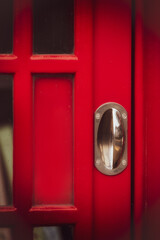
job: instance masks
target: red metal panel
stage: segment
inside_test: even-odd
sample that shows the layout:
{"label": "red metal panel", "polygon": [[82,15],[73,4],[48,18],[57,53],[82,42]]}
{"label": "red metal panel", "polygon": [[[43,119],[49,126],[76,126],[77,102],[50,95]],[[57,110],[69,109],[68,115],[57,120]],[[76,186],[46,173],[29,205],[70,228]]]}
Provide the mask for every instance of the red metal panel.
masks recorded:
{"label": "red metal panel", "polygon": [[[94,239],[115,239],[117,236],[128,237],[130,222],[130,140],[131,136],[130,131],[131,109],[130,82],[131,76],[131,17],[130,0],[121,1],[115,0],[95,0],[95,7],[95,106],[95,110],[101,103],[112,101],[122,104],[128,112],[129,120],[128,136],[129,140],[128,147],[129,164],[126,170],[122,173],[113,177],[107,177],[94,170],[94,197],[92,194],[92,188],[93,180],[92,176],[93,164],[93,100],[92,95],[93,91],[92,64],[93,59],[92,54],[92,0],[77,0],[75,3],[75,56],[32,56],[32,36],[31,32],[32,28],[31,0],[26,0],[22,1],[16,0],[15,5],[14,46],[14,53],[18,59],[13,59],[6,56],[0,58],[1,63],[0,72],[15,72],[14,85],[14,194],[14,204],[17,208],[15,234],[15,239],[32,239],[32,233],[31,224],[38,225],[45,224],[75,223],[75,239],[92,239],[92,232],[93,210],[95,219],[94,232]],[[33,85],[31,73],[40,73],[64,72],[75,73],[74,90],[74,187],[75,207],[63,206],[65,209],[58,207],[45,209],[45,207],[28,210],[32,207],[33,153],[32,149],[33,143],[33,131],[32,127],[33,113],[33,101],[32,97],[33,91]],[[10,216],[9,210],[5,209],[6,217]],[[92,204],[93,198],[95,199],[94,208]]]}
{"label": "red metal panel", "polygon": [[102,104],[106,102],[116,102],[122,105],[128,111],[128,166],[121,174],[114,176],[107,176],[102,174],[95,169],[94,172],[94,238],[103,240],[110,239],[121,239],[130,238],[130,226],[131,194],[131,116],[131,0],[124,1],[120,0],[97,0],[95,3],[94,36],[95,40],[94,49],[94,77],[95,81],[94,110]]}
{"label": "red metal panel", "polygon": [[40,76],[42,77],[35,77],[34,86],[34,137],[35,141],[34,158],[34,197],[34,205],[59,204],[73,204],[73,127],[72,84],[72,77],[69,78],[65,77],[46,77]]}
{"label": "red metal panel", "polygon": [[[15,239],[21,239],[24,232],[29,232],[22,239],[31,239],[32,232],[30,224],[43,224],[68,223],[76,223],[75,239],[91,239],[92,229],[92,159],[92,138],[92,123],[92,80],[91,76],[92,64],[92,14],[91,1],[76,1],[75,6],[76,17],[75,22],[75,40],[76,44],[75,49],[76,56],[46,56],[42,57],[36,56],[31,57],[32,53],[31,41],[32,37],[31,31],[32,27],[31,8],[31,0],[22,1],[16,0],[15,5],[14,44],[14,53],[18,59],[8,63],[3,62],[1,71],[15,72],[14,85],[14,109],[15,113],[14,124],[14,144],[15,148],[14,157],[14,203],[18,210],[19,221],[31,223],[26,225],[16,221],[17,225],[15,229]],[[67,208],[63,210],[57,206],[57,208],[51,208],[46,211],[45,207],[27,212],[32,205],[32,159],[32,143],[33,139],[32,122],[32,108],[33,100],[32,102],[33,85],[31,76],[31,72],[42,73],[48,73],[63,72],[76,73],[74,88],[74,168],[75,166],[74,175],[75,208]],[[22,231],[19,232],[19,226],[21,226]],[[7,69],[6,63],[9,64]]]}

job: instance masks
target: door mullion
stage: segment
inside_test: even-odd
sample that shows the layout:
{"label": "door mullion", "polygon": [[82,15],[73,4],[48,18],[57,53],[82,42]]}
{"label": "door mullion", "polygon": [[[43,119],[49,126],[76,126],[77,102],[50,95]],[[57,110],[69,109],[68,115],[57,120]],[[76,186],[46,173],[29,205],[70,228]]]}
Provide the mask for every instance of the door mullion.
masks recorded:
{"label": "door mullion", "polygon": [[33,123],[32,104],[32,97],[33,93],[32,88],[32,81],[31,74],[23,69],[21,71],[17,72],[14,77],[14,184],[14,204],[17,209],[24,213],[32,206],[32,164],[33,151],[32,148],[33,134],[32,127]]}
{"label": "door mullion", "polygon": [[80,240],[82,239],[87,240],[92,239],[93,224],[93,84],[92,67],[93,59],[92,55],[93,39],[93,29],[92,8],[93,0],[75,0],[75,53],[78,58],[78,68],[75,76],[74,91],[74,177],[74,193],[75,199],[74,203],[77,208],[78,212],[78,219],[75,228],[75,240]]}
{"label": "door mullion", "polygon": [[24,60],[31,56],[32,52],[32,0],[24,0],[22,1],[18,0],[14,0],[14,34],[13,51],[14,55],[16,55],[19,59],[20,57],[22,62]]}

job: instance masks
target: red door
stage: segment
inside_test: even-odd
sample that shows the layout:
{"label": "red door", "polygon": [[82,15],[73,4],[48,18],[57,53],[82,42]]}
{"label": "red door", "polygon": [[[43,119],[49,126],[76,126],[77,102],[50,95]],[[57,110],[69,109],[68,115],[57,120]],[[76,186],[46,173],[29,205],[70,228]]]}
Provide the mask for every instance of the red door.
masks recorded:
{"label": "red door", "polygon": [[[31,240],[93,239],[97,240],[116,239],[159,239],[159,156],[158,152],[159,134],[159,33],[159,5],[156,0],[152,1],[110,0],[74,0],[64,1],[16,0],[12,1],[8,0],[1,3],[2,12],[0,22],[1,39],[0,56],[0,100],[6,104],[0,104],[1,111],[4,118],[0,117],[0,169],[0,237],[10,240],[24,239]],[[126,147],[128,164],[122,172],[113,176],[102,174],[94,165],[94,113],[98,107],[109,102],[119,103],[127,112],[127,129],[128,137]]]}

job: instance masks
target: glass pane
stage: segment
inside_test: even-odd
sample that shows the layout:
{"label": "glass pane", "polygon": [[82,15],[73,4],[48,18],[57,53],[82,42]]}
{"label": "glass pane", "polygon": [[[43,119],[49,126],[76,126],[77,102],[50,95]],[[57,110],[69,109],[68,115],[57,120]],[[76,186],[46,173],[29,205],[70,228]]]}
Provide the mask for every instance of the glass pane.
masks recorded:
{"label": "glass pane", "polygon": [[13,239],[12,234],[12,232],[10,228],[0,228],[0,240],[12,240]]}
{"label": "glass pane", "polygon": [[0,0],[0,54],[6,53],[10,53],[12,52],[13,38],[13,0]]}
{"label": "glass pane", "polygon": [[0,128],[0,204],[1,206],[6,205],[11,205],[12,203],[12,188],[13,156],[13,107],[12,105],[13,101],[12,80],[12,76],[10,75],[0,75]]}
{"label": "glass pane", "polygon": [[33,235],[33,240],[73,240],[73,227],[69,225],[64,225],[60,226],[56,226],[42,227],[38,227],[34,228]]}
{"label": "glass pane", "polygon": [[55,75],[53,76],[44,76],[36,77],[34,83],[34,134],[35,138],[34,157],[34,205],[45,204],[73,204],[73,113],[72,80],[72,76],[63,76]]}
{"label": "glass pane", "polygon": [[33,52],[39,54],[57,54],[72,53],[74,45],[74,0],[38,0],[34,0],[34,4],[33,25]]}

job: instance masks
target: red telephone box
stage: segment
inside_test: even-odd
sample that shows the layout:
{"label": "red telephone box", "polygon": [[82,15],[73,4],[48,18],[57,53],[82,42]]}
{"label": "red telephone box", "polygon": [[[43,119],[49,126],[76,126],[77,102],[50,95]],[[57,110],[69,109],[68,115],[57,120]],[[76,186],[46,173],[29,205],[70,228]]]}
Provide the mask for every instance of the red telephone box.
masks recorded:
{"label": "red telephone box", "polygon": [[[8,239],[37,240],[44,226],[47,230],[53,226],[57,226],[54,231],[59,231],[60,239],[93,239],[97,240],[132,239],[159,239],[159,193],[159,156],[158,151],[159,137],[159,99],[160,27],[159,14],[160,4],[155,0],[151,1],[135,0],[90,0],[60,1],[51,1],[13,0],[13,49],[8,52],[0,52],[0,75],[12,75],[13,83],[13,201],[9,204],[1,204],[0,209],[0,229],[12,229]],[[104,175],[94,167],[94,113],[98,107],[110,101],[122,105],[127,112],[128,116],[127,133],[127,158],[128,164],[124,171],[114,176]],[[52,239],[54,235],[45,235],[42,239]]]}

